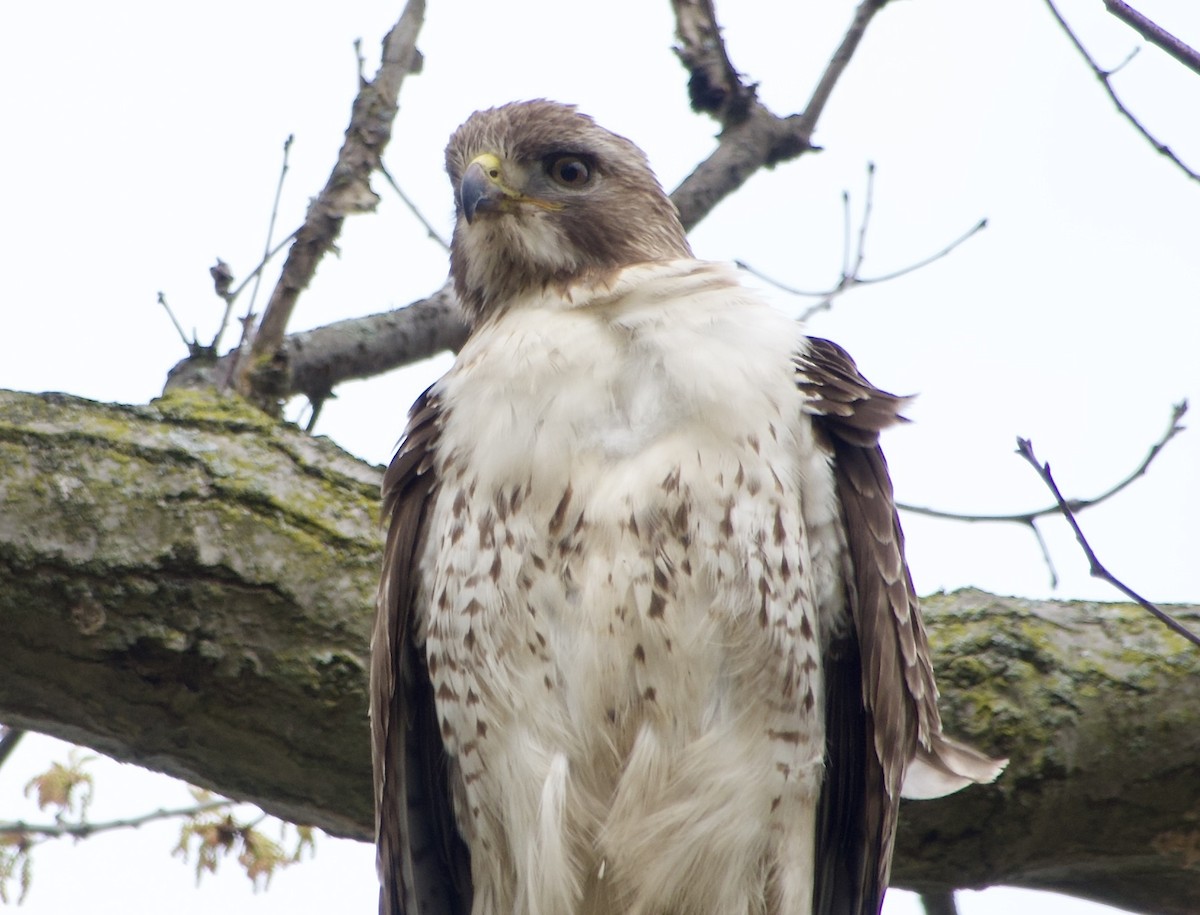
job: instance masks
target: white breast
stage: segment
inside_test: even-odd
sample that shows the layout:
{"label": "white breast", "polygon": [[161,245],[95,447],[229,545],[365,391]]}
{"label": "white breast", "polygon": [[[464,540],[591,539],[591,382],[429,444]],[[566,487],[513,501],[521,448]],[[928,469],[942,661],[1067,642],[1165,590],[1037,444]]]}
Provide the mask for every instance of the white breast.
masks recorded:
{"label": "white breast", "polygon": [[[626,270],[610,290],[574,291],[574,302],[549,294],[515,307],[472,337],[439,389],[446,413],[437,459],[441,483],[422,566],[425,641],[448,749],[458,766],[458,817],[473,852],[478,911],[599,912],[618,896],[632,911],[745,912],[750,897],[804,898],[811,884],[812,816],[823,751],[818,636],[819,608],[839,603],[835,551],[810,544],[810,534],[835,543],[836,516],[830,470],[815,444],[792,373],[791,357],[804,343],[799,327],[741,289],[729,268],[683,261]],[[501,898],[516,873],[516,898]]]}

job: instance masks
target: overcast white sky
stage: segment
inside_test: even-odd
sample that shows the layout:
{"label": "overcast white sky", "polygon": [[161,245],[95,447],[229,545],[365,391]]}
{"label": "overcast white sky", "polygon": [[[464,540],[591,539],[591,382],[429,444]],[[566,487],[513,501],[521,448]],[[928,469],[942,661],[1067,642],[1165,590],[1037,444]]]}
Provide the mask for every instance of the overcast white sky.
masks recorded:
{"label": "overcast white sky", "polygon": [[[1132,469],[1167,423],[1172,402],[1200,398],[1200,187],[1156,154],[1118,115],[1039,0],[914,0],[890,4],[877,18],[826,111],[816,138],[826,151],[757,176],[692,233],[700,257],[743,260],[800,288],[834,283],[842,259],[841,190],[860,205],[867,161],[877,163],[875,207],[863,274],[884,274],[932,254],[985,215],[991,226],[944,261],[900,280],[853,292],[810,326],[846,346],[875,383],[919,395],[909,426],[885,442],[901,500],[955,510],[1004,513],[1045,503],[1040,481],[1012,452],[1015,435],[1030,437],[1070,495],[1094,495]],[[211,339],[221,309],[206,271],[219,255],[244,277],[260,253],[285,137],[296,135],[278,226],[290,232],[332,166],[356,88],[355,37],[375,70],[380,40],[403,3],[349,0],[333,5],[219,0],[199,4],[48,2],[0,4],[0,167],[7,178],[0,234],[4,313],[0,342],[0,387],[137,403],[154,397],[183,348],[154,297],[163,290],[185,327]],[[453,203],[440,166],[445,138],[473,109],[539,95],[572,102],[645,147],[664,184],[673,188],[712,147],[713,124],[689,113],[666,0],[614,0],[599,6],[516,0],[500,5],[428,0],[424,72],[406,82],[387,166],[432,222],[448,233]],[[167,856],[176,836],[170,826],[38,849],[27,913],[87,912],[195,912],[372,911],[375,891],[370,848],[323,838],[313,863],[278,875],[269,893],[254,896],[235,867],[194,889],[190,868]],[[1132,586],[1160,601],[1200,601],[1196,517],[1200,516],[1200,431],[1173,441],[1146,479],[1081,519],[1101,557]],[[294,330],[404,304],[439,287],[446,258],[380,180],[380,213],[347,221],[339,259],[327,259],[299,306]],[[719,1],[732,58],[777,113],[798,111],[850,18],[852,2]],[[1046,569],[1027,531],[927,521],[904,519],[919,590],[976,586],[1003,593],[1051,597]],[[447,363],[435,363],[342,388],[317,429],[369,461],[385,462],[401,430],[408,403]],[[1200,169],[1200,79],[1148,47],[1118,77],[1119,90],[1152,131]],[[187,801],[168,780],[113,764],[98,777],[95,820]],[[1115,66],[1140,42],[1095,0],[1063,0],[1061,7],[1104,66]],[[19,796],[23,783],[61,751],[32,738],[0,772],[0,820],[37,815]],[[1110,599],[1059,522],[1044,527],[1062,582],[1054,597]],[[963,915],[1008,912],[1096,913],[1099,907],[995,889],[961,898]],[[1192,0],[1141,0],[1136,6],[1193,45],[1200,44],[1200,6]],[[913,899],[894,893],[887,915],[919,912]],[[797,314],[808,303],[777,294],[779,306]]]}

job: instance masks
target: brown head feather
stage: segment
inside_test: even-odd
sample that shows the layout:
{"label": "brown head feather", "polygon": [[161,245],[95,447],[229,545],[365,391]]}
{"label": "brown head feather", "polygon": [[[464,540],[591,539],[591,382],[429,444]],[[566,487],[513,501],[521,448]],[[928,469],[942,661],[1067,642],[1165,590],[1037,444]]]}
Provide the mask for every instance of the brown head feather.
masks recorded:
{"label": "brown head feather", "polygon": [[[554,286],[566,289],[579,282],[601,282],[615,270],[638,263],[692,256],[675,207],[657,181],[643,153],[633,143],[600,127],[572,106],[544,100],[508,104],[473,114],[453,135],[446,150],[446,166],[459,203],[451,253],[451,271],[460,301],[475,320],[507,307],[517,296]],[[520,195],[468,222],[458,193],[469,164],[483,154],[497,157],[505,186]],[[579,187],[567,187],[555,181],[550,170],[562,157],[576,157],[586,165],[588,177]]]}

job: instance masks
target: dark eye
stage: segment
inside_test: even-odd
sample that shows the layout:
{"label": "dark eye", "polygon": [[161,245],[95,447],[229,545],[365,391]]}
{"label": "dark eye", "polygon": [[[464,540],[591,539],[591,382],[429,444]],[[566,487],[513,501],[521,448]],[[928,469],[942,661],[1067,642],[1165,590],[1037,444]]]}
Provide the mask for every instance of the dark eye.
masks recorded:
{"label": "dark eye", "polygon": [[588,183],[591,177],[591,170],[587,162],[577,156],[563,156],[552,160],[549,165],[549,173],[552,179],[565,187],[576,188],[582,187]]}

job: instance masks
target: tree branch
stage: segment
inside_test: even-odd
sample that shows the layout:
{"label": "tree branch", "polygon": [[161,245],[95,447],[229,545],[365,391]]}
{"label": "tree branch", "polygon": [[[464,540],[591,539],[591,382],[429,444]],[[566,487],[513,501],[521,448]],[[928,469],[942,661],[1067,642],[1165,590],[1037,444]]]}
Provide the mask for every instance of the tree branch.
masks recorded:
{"label": "tree branch", "polygon": [[361,86],[342,148],[326,186],[313,201],[285,261],[284,268],[251,344],[246,365],[239,367],[238,389],[270,412],[276,412],[281,394],[274,362],[300,292],[308,286],[323,255],[333,248],[347,214],[373,211],[379,199],[370,186],[370,173],[377,168],[391,135],[392,123],[398,109],[398,95],[405,76],[419,69],[420,59],[415,42],[424,18],[424,0],[409,0],[399,20],[384,39],[381,65],[374,80]]}
{"label": "tree branch", "polygon": [[1145,39],[1161,49],[1200,76],[1200,53],[1121,0],[1104,0],[1106,8],[1109,12],[1134,29]]}
{"label": "tree branch", "polygon": [[1099,560],[1082,531],[1069,504],[1062,495],[1053,477],[1048,463],[1042,463],[1036,457],[1030,440],[1018,438],[1017,452],[1034,468],[1055,497],[1058,509],[1067,520],[1088,560],[1092,577],[1099,578],[1108,582],[1128,597],[1136,602],[1179,635],[1200,647],[1200,637],[1181,624],[1170,615],[1134,591],[1113,575]]}
{"label": "tree branch", "polygon": [[[278,358],[278,391],[281,398],[303,393],[315,404],[344,381],[375,376],[448,350],[456,351],[465,340],[468,329],[449,282],[432,295],[395,310],[342,321],[286,337]],[[237,359],[236,351],[216,359],[184,358],[169,371],[165,389],[220,387]]]}
{"label": "tree branch", "polygon": [[[447,286],[401,310],[342,322],[302,334],[282,336],[299,292],[308,284],[320,256],[333,244],[347,208],[346,197],[374,202],[367,180],[370,168],[377,167],[391,121],[376,126],[376,146],[359,150],[355,136],[371,131],[356,129],[367,106],[360,94],[339,162],[321,196],[314,201],[305,224],[299,230],[248,359],[240,362],[237,351],[219,358],[208,352],[195,353],[170,371],[165,389],[224,385],[233,372],[243,375],[242,391],[251,375],[268,408],[289,396],[302,392],[315,404],[344,380],[369,377],[461,346],[467,326]],[[671,195],[686,228],[691,228],[756,171],[804,152],[837,80],[845,70],[869,22],[885,0],[863,0],[847,32],[824,73],[804,114],[779,119],[757,101],[752,86],[744,86],[724,51],[710,0],[674,0],[681,46],[678,53],[692,70],[690,84],[696,105],[722,119],[723,130],[717,148]],[[384,44],[392,44],[407,16],[421,4],[413,0]],[[385,52],[385,66],[404,57]],[[349,150],[354,150],[353,169],[344,164]]]}
{"label": "tree branch", "polygon": [[779,118],[758,100],[754,87],[744,83],[726,54],[711,0],[672,0],[681,47],[676,51],[689,71],[689,91],[694,109],[717,118],[722,128],[716,149],[671,194],[685,228],[690,231],[723,199],[738,189],[759,169],[773,166],[813,149],[812,137],[820,117],[838,80],[846,69],[872,18],[885,4],[886,0],[862,0],[840,45],[832,57],[802,114]]}
{"label": "tree branch", "polygon": [[[898,502],[897,507],[903,511],[944,520],[986,523],[990,522],[1015,523],[1029,528],[1037,541],[1050,572],[1052,587],[1057,585],[1057,574],[1045,542],[1036,523],[1038,519],[1060,513],[1061,509],[1058,503],[1025,512],[998,514],[959,513]],[[1070,499],[1064,503],[1069,511],[1078,513],[1102,503],[1118,494],[1147,472],[1151,464],[1173,438],[1185,429],[1180,423],[1188,408],[1188,402],[1184,400],[1173,406],[1171,418],[1166,431],[1150,448],[1140,463],[1126,476],[1099,495],[1088,499]]]}
{"label": "tree branch", "polygon": [[851,220],[848,191],[843,191],[844,231],[843,264],[838,282],[831,288],[820,291],[806,291],[788,285],[766,275],[744,261],[736,260],[737,266],[786,293],[800,297],[821,299],[798,315],[800,322],[807,322],[817,314],[831,309],[836,298],[858,286],[888,282],[923,268],[947,256],[973,236],[987,227],[987,218],[981,219],[970,229],[938,251],[916,262],[887,273],[872,277],[860,276],[865,258],[865,247],[873,206],[875,165],[869,162],[864,198],[863,211],[855,243],[851,243]]}
{"label": "tree branch", "polygon": [[186,818],[232,806],[235,802],[224,799],[182,808],[168,809],[162,808],[135,816],[94,823],[90,822],[56,822],[52,824],[32,824],[21,821],[0,822],[0,834],[32,836],[33,835],[49,838],[69,837],[83,839],[102,832],[128,828],[136,828],[151,822],[166,819]]}
{"label": "tree branch", "polygon": [[[14,727],[43,731],[257,804],[275,815],[362,839],[370,836],[372,820],[365,666],[380,548],[376,516],[380,471],[230,398],[179,391],[147,407],[110,407],[60,395],[0,394],[0,708],[0,720]],[[1132,606],[1023,601],[966,591],[925,601],[948,729],[1013,763],[998,784],[904,807],[894,882],[926,893],[1005,882],[1078,894],[1170,915],[1200,910],[1193,849],[1200,804],[1200,652]],[[1200,620],[1200,607],[1174,609],[1180,619]]]}
{"label": "tree branch", "polygon": [[1166,145],[1161,142],[1148,131],[1123,103],[1111,85],[1111,77],[1115,71],[1105,71],[1094,60],[1062,16],[1052,0],[1045,0],[1046,4],[1056,21],[1102,85],[1118,110],[1153,147],[1156,151],[1170,160],[1192,180],[1200,181],[1200,174],[1191,169]]}

